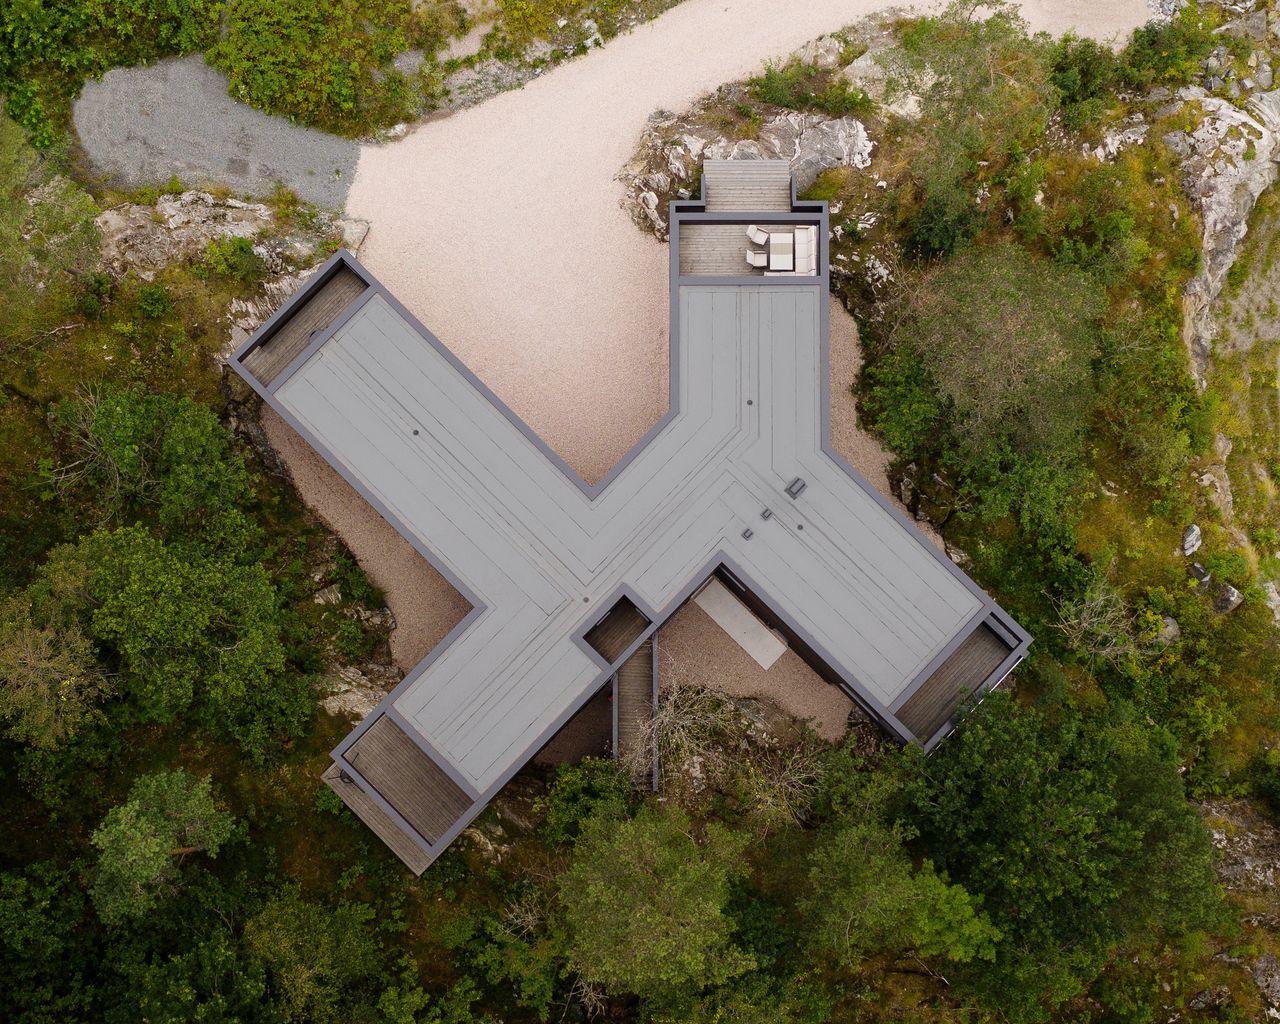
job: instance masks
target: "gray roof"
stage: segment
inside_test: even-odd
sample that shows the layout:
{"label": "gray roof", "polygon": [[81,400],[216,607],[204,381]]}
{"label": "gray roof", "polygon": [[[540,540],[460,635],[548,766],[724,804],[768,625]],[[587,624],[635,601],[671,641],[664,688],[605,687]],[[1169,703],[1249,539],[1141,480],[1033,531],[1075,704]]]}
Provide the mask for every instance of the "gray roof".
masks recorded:
{"label": "gray roof", "polygon": [[[743,220],[741,214],[707,212],[697,203],[673,204],[671,298],[672,410],[599,485],[586,485],[346,253],[334,265],[357,272],[370,286],[273,381],[257,380],[239,362],[289,317],[284,309],[236,357],[238,370],[476,606],[438,649],[410,673],[379,711],[394,718],[431,759],[475,799],[477,810],[614,671],[582,637],[625,593],[657,628],[718,565],[732,571],[865,708],[903,739],[934,743],[940,734],[916,737],[894,714],[984,622],[1007,644],[982,686],[992,685],[1022,657],[1028,636],[828,446],[826,206],[793,202],[790,212],[754,215],[752,221],[817,225],[821,242],[820,277],[747,277],[681,277],[677,255],[682,226]],[[339,760],[377,713],[335,751]]]}

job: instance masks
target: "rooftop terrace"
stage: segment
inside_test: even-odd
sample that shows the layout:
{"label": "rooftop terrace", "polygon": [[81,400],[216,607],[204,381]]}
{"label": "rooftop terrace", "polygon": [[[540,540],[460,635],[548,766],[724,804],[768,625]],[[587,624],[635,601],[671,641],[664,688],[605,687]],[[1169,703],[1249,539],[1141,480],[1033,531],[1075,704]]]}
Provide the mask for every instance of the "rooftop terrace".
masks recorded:
{"label": "rooftop terrace", "polygon": [[[827,216],[824,204],[795,202],[785,163],[761,162],[758,168],[707,164],[703,199],[673,204],[671,230],[671,407],[666,417],[598,485],[587,485],[347,254],[340,253],[236,354],[234,365],[250,384],[469,600],[474,609],[337,749],[330,785],[385,839],[388,826],[398,828],[418,852],[406,857],[401,839],[388,843],[415,872],[423,869],[572,715],[604,687],[621,683],[627,701],[615,701],[615,743],[634,742],[656,630],[713,574],[826,679],[846,692],[895,736],[930,747],[941,739],[964,698],[999,682],[1025,654],[1027,635],[828,446]],[[745,255],[750,225],[767,231],[812,227],[818,273],[759,274],[748,262],[701,270],[685,260],[687,240],[716,231]]]}

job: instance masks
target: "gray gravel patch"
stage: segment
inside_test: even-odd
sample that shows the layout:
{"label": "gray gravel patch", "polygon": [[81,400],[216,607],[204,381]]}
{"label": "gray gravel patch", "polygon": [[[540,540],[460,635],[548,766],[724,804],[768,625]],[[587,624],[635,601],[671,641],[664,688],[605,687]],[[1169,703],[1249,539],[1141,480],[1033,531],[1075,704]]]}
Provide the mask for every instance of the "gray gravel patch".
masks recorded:
{"label": "gray gravel patch", "polygon": [[265,114],[228,96],[226,76],[206,65],[198,54],[145,66],[113,70],[86,84],[74,107],[74,125],[91,164],[109,180],[130,185],[167,181],[174,173],[189,187],[223,183],[238,193],[264,196],[280,181],[303,199],[328,209],[343,209],[359,155],[358,143]]}

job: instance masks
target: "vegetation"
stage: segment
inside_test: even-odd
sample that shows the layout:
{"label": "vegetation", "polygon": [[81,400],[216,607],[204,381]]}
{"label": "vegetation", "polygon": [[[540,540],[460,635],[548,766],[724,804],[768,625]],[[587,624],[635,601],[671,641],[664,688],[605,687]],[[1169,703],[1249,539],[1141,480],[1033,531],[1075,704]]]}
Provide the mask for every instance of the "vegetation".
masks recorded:
{"label": "vegetation", "polygon": [[140,778],[133,786],[127,803],[112,809],[90,839],[99,852],[96,875],[91,892],[96,911],[104,923],[112,925],[140,917],[153,909],[160,898],[177,887],[177,859],[201,852],[214,857],[235,828],[233,819],[215,806],[208,779],[198,780],[180,770]]}
{"label": "vegetation", "polygon": [[[378,70],[402,42],[437,49],[466,22],[450,3],[317,8],[273,0],[228,4],[0,4],[0,90],[22,123],[0,118],[0,809],[0,1018],[27,1021],[365,1021],[398,1024],[612,1020],[680,1024],[810,1024],[883,1020],[1024,1022],[1263,1018],[1244,973],[1275,937],[1223,899],[1196,799],[1249,797],[1280,819],[1276,632],[1258,582],[1274,574],[1275,347],[1221,358],[1207,393],[1192,384],[1181,339],[1183,287],[1198,268],[1199,231],[1157,127],[1149,141],[1103,163],[1081,153],[1148,85],[1179,85],[1228,34],[1194,7],[1116,54],[1083,40],[1033,38],[1008,10],[973,19],[969,6],[895,24],[890,74],[922,98],[919,120],[890,119],[845,83],[798,62],[769,68],[741,95],[757,106],[784,106],[867,118],[887,188],[832,174],[817,187],[835,205],[879,214],[872,229],[846,222],[834,251],[888,267],[888,281],[835,280],[860,316],[868,366],[857,393],[866,421],[896,450],[916,510],[973,559],[970,568],[1037,638],[1016,695],[988,696],[928,758],[855,728],[842,746],[770,722],[758,709],[673,679],[652,728],[665,773],[659,799],[635,790],[631,766],[596,760],[523,773],[473,829],[416,880],[318,779],[347,723],[319,711],[320,675],[385,652],[385,633],[361,624],[384,597],[227,424],[246,415],[215,373],[228,301],[247,297],[264,268],[249,239],[224,240],[147,281],[99,267],[94,216],[119,198],[77,185],[58,130],[82,78],[117,63],[212,48],[252,102],[353,133],[396,110],[411,88]],[[1205,504],[1194,479],[1219,432],[1263,467],[1256,492],[1238,491],[1236,532]],[[545,38],[576,4],[503,3],[486,55]],[[1172,553],[1192,515],[1205,529],[1204,565],[1246,594],[1241,608],[1222,616]],[[1192,998],[1227,978],[1237,1002],[1204,1012]],[[1248,267],[1266,273],[1272,229],[1257,229]],[[596,3],[605,35],[623,23],[626,4]],[[281,201],[282,232],[299,229],[305,214]],[[336,584],[338,605],[313,600]]]}

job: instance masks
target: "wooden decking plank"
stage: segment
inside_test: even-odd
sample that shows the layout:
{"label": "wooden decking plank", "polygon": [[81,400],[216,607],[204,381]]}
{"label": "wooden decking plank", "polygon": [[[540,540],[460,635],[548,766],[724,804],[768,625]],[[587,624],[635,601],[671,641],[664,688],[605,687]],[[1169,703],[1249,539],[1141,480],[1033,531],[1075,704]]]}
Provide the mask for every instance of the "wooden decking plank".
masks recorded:
{"label": "wooden decking plank", "polygon": [[616,693],[618,726],[618,742],[617,757],[624,760],[630,757],[645,735],[645,726],[652,718],[654,711],[652,699],[653,683],[654,646],[652,637],[644,642],[618,670]]}
{"label": "wooden decking plank", "polygon": [[897,716],[919,740],[927,741],[949,720],[966,697],[974,692],[998,667],[1010,653],[1010,647],[984,623],[974,631],[937,669],[898,711]]}
{"label": "wooden decking plank", "polygon": [[471,808],[473,801],[389,716],[381,715],[346,752],[347,762],[429,843],[435,843]]}
{"label": "wooden decking plank", "polygon": [[306,347],[313,334],[326,328],[366,289],[366,284],[353,272],[344,265],[308,299],[262,344],[254,348],[243,358],[242,363],[263,385],[270,385]]}
{"label": "wooden decking plank", "polygon": [[608,614],[585,634],[585,640],[609,662],[614,663],[651,623],[625,596],[618,601]]}
{"label": "wooden decking plank", "polygon": [[346,806],[370,828],[415,875],[419,875],[432,863],[432,859],[355,781],[347,782],[341,778],[341,770],[337,763],[332,763],[322,776],[323,781],[341,798]]}

